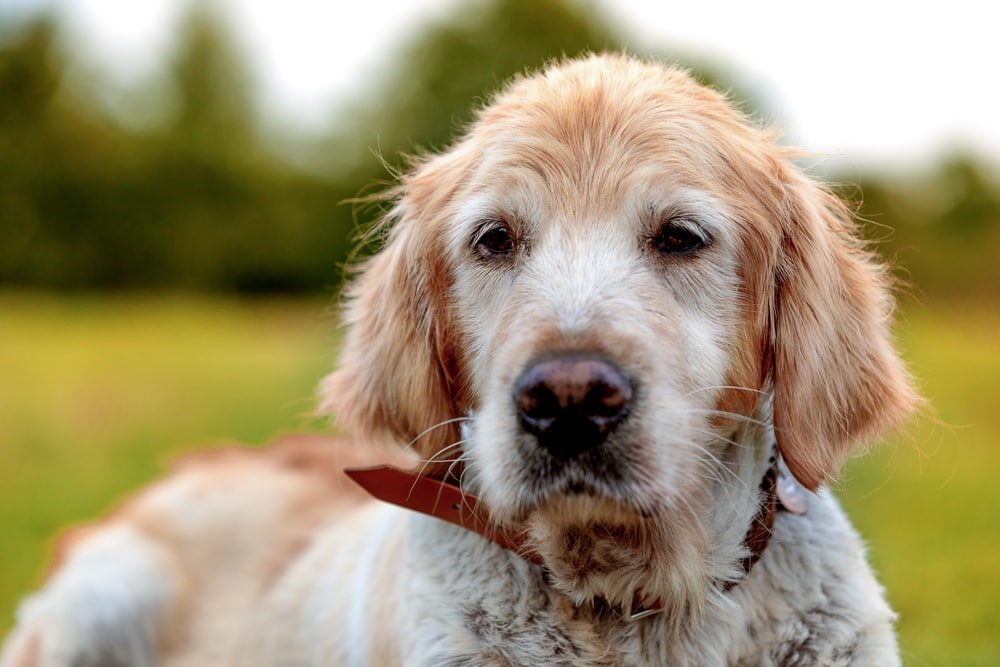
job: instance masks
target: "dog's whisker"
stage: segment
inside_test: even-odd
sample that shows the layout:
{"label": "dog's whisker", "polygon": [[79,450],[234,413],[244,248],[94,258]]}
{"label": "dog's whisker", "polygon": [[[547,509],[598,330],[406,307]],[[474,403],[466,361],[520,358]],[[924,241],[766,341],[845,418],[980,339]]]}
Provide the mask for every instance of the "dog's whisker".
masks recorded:
{"label": "dog's whisker", "polygon": [[735,412],[704,407],[687,407],[678,409],[676,414],[681,415],[706,415],[716,417],[722,417],[743,424],[765,428],[769,428],[772,426],[771,422],[747,415]]}
{"label": "dog's whisker", "polygon": [[767,396],[769,392],[763,389],[756,388],[737,385],[708,385],[691,390],[681,395],[681,398],[688,398],[699,393],[714,391],[738,391],[755,394],[763,396]]}
{"label": "dog's whisker", "polygon": [[472,418],[463,416],[448,419],[436,423],[426,428],[404,445],[405,449],[412,449],[417,442],[431,433],[438,429],[455,423],[459,423],[470,420]]}
{"label": "dog's whisker", "polygon": [[[702,468],[702,472],[714,474],[719,476],[716,480],[721,484],[725,484],[724,479],[720,476],[724,473],[739,483],[740,487],[729,487],[735,490],[746,487],[747,483],[742,477],[723,462],[718,456],[702,445],[694,441],[689,440],[688,445],[694,448],[702,454],[706,459],[714,464],[709,468]],[[735,445],[741,445],[734,441],[730,441],[723,438],[718,439],[729,442]]]}
{"label": "dog's whisker", "polygon": [[454,461],[462,459],[461,455],[456,459],[442,459],[438,457],[445,455],[449,452],[457,450],[461,451],[466,442],[464,439],[450,444],[446,446],[428,458],[423,460],[419,472],[422,476],[430,465],[449,463],[454,466]]}
{"label": "dog's whisker", "polygon": [[452,452],[461,452],[466,440],[463,439],[447,445],[433,454],[428,458],[424,459],[420,459],[420,461],[426,464],[450,462],[452,459],[442,458]]}
{"label": "dog's whisker", "polygon": [[763,428],[770,428],[772,425],[770,421],[734,412],[709,408],[692,408],[688,409],[688,414],[701,414],[729,419],[743,424],[762,427]]}

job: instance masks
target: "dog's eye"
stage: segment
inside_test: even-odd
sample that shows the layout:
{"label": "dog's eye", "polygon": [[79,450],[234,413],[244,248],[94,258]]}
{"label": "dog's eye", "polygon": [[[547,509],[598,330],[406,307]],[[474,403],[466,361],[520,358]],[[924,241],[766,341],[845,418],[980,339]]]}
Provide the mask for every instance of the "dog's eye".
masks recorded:
{"label": "dog's eye", "polygon": [[480,236],[476,244],[476,248],[481,255],[485,257],[505,256],[513,252],[515,245],[514,239],[509,229],[505,226],[498,226],[486,232]]}
{"label": "dog's eye", "polygon": [[652,243],[653,248],[662,255],[685,255],[693,253],[708,245],[707,239],[698,233],[676,223],[667,221],[653,238]]}

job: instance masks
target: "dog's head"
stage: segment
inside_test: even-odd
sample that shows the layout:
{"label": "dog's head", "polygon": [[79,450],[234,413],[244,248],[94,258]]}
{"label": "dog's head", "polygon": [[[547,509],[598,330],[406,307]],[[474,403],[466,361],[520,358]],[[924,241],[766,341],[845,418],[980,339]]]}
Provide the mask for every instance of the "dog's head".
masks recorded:
{"label": "dog's head", "polygon": [[[590,57],[515,82],[486,107],[464,138],[443,154],[422,160],[400,183],[386,246],[363,266],[349,293],[345,316],[347,331],[339,368],[323,384],[323,406],[358,436],[389,437],[412,446],[440,472],[460,457],[464,476],[501,522],[527,522],[546,556],[564,562],[588,553],[562,573],[582,581],[581,572],[599,570],[600,537],[653,561],[685,542],[688,560],[707,549],[706,512],[729,474],[755,492],[758,474],[735,469],[766,458],[764,432],[771,422],[780,450],[795,477],[812,490],[836,473],[848,451],[903,419],[917,400],[888,334],[891,303],[883,269],[855,240],[850,217],[841,202],[791,164],[790,153],[732,109],[724,98],[677,70],[620,57]],[[603,559],[605,569],[625,568],[617,553]]]}

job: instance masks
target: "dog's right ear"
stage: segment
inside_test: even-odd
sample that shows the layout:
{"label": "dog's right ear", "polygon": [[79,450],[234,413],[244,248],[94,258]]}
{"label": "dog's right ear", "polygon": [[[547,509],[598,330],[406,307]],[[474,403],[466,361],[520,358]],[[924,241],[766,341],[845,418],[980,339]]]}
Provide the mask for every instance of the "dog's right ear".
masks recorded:
{"label": "dog's right ear", "polygon": [[[338,368],[321,383],[320,412],[335,415],[342,430],[362,440],[390,440],[413,449],[423,460],[456,459],[460,452],[441,452],[461,440],[457,419],[464,413],[463,384],[449,301],[450,270],[446,261],[444,221],[465,172],[457,149],[422,164],[400,182],[398,201],[388,216],[392,224],[385,247],[360,266],[356,278],[348,288],[342,316],[345,333]],[[428,467],[428,474],[444,473],[448,463]]]}
{"label": "dog's right ear", "polygon": [[884,266],[854,238],[852,216],[835,196],[796,170],[784,169],[787,211],[775,299],[774,332],[774,426],[779,449],[794,476],[812,491],[836,473],[851,449],[902,423],[922,402],[894,346],[890,330],[892,300]]}

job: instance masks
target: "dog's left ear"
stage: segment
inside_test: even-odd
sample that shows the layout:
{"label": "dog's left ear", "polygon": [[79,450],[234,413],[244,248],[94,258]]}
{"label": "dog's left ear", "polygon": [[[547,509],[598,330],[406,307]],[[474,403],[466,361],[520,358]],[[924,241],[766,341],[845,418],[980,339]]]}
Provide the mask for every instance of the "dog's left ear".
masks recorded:
{"label": "dog's left ear", "polygon": [[778,446],[792,474],[812,491],[835,474],[852,448],[899,424],[921,402],[894,347],[889,329],[893,306],[885,267],[855,239],[853,218],[837,197],[786,163],[780,166],[786,199],[774,308],[774,423]]}
{"label": "dog's left ear", "polygon": [[426,161],[404,177],[397,191],[397,203],[387,219],[391,226],[385,246],[363,264],[347,290],[343,318],[345,333],[338,368],[322,382],[320,412],[335,415],[341,428],[360,440],[387,441],[410,448],[429,464],[422,469],[429,474],[444,474],[459,452],[440,453],[461,441],[458,421],[464,412],[463,385],[447,289],[450,284],[444,246],[447,235],[443,228],[449,204],[465,170],[459,149]]}

